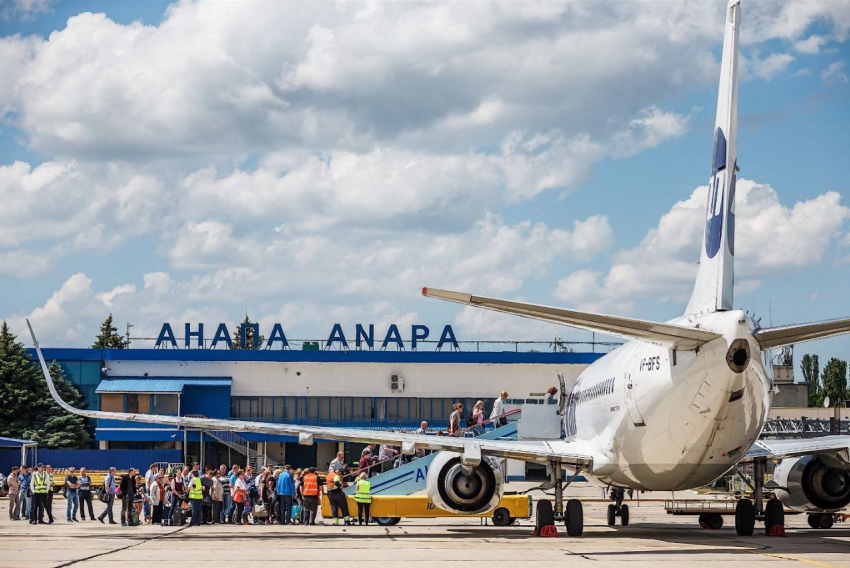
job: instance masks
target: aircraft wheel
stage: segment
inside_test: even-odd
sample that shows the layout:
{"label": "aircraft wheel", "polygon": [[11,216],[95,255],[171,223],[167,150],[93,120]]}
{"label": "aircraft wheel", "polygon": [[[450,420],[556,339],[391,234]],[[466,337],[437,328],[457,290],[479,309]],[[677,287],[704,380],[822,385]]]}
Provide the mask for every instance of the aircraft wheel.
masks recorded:
{"label": "aircraft wheel", "polygon": [[620,507],[621,526],[629,526],[629,509],[628,505],[624,504]]}
{"label": "aircraft wheel", "polygon": [[536,521],[535,525],[538,531],[539,532],[542,527],[547,526],[554,525],[554,514],[552,502],[547,500],[542,500],[537,502]]}
{"label": "aircraft wheel", "polygon": [[769,533],[771,526],[784,525],[784,508],[781,502],[775,498],[767,501],[765,508],[765,529],[766,533]]}
{"label": "aircraft wheel", "polygon": [[616,506],[613,504],[609,504],[607,510],[607,524],[610,526],[614,526],[616,522]]}
{"label": "aircraft wheel", "polygon": [[711,530],[717,530],[723,527],[723,517],[718,514],[701,514],[699,517],[699,521],[700,525]]}
{"label": "aircraft wheel", "polygon": [[735,523],[736,533],[740,536],[752,536],[755,524],[755,509],[752,501],[748,499],[741,499],[737,502],[735,516]]}
{"label": "aircraft wheel", "polygon": [[819,528],[819,515],[812,514],[808,514],[810,515],[807,515],[807,520],[808,524],[811,528],[815,529]]}
{"label": "aircraft wheel", "polygon": [[834,518],[832,514],[820,514],[818,520],[818,524],[817,528],[824,529],[828,529],[832,527],[834,522]]}
{"label": "aircraft wheel", "polygon": [[504,506],[496,509],[493,513],[492,519],[495,526],[509,526],[513,521],[508,510]]}
{"label": "aircraft wheel", "polygon": [[565,521],[568,536],[573,536],[575,537],[583,535],[583,506],[581,501],[577,499],[572,499],[567,502]]}

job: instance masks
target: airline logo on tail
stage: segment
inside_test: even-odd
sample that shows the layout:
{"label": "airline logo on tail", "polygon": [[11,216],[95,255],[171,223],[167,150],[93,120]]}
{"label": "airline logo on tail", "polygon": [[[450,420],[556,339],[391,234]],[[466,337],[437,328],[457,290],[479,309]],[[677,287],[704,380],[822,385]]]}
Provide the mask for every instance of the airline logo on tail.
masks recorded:
{"label": "airline logo on tail", "polygon": [[[705,242],[706,252],[709,258],[714,258],[720,250],[722,242],[724,207],[726,203],[722,171],[726,170],[727,146],[727,141],[722,129],[718,126],[715,130],[711,178],[706,209],[707,216],[706,221]],[[729,205],[731,214],[734,201],[734,174],[730,194]],[[728,229],[730,238],[734,229],[732,224]],[[730,239],[730,253],[732,248]]]}

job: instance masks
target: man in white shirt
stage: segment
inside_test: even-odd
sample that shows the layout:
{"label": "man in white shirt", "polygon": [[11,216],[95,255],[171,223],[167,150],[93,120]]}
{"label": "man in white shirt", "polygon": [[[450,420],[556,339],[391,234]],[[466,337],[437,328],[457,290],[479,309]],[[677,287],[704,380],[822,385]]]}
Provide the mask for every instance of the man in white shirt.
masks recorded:
{"label": "man in white shirt", "polygon": [[345,468],[344,452],[337,452],[336,458],[331,461],[329,467],[329,471],[334,471],[342,474]]}
{"label": "man in white shirt", "polygon": [[419,429],[417,429],[415,433],[418,434],[426,434],[427,432],[428,426],[428,422],[426,421],[422,421]]}
{"label": "man in white shirt", "polygon": [[154,481],[156,475],[158,471],[156,464],[151,464],[144,477],[145,481],[145,487],[149,495],[151,485]]}
{"label": "man in white shirt", "polygon": [[507,420],[505,414],[505,399],[507,399],[508,393],[503,390],[498,398],[495,399],[490,417],[490,420],[494,422],[497,427],[503,426],[507,424]]}

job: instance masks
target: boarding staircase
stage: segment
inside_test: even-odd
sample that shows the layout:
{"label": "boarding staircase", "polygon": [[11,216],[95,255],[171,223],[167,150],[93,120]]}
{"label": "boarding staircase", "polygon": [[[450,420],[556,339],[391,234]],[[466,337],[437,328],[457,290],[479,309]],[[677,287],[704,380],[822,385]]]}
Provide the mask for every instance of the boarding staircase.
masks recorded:
{"label": "boarding staircase", "polygon": [[[410,495],[426,489],[426,483],[428,468],[439,452],[435,452],[426,456],[419,458],[393,469],[370,478],[372,495]],[[517,432],[517,422],[510,422],[506,425],[487,431],[477,438],[488,440],[515,440]],[[353,484],[345,489],[346,494],[351,495],[355,494]]]}
{"label": "boarding staircase", "polygon": [[[262,442],[252,442],[235,432],[223,430],[215,430],[197,429],[204,434],[212,438],[223,445],[233,450],[246,456],[246,466],[249,465],[253,467],[255,471],[259,471],[264,465],[271,465],[278,468],[281,464],[274,460],[260,450]],[[207,418],[202,415],[191,415],[192,417]]]}

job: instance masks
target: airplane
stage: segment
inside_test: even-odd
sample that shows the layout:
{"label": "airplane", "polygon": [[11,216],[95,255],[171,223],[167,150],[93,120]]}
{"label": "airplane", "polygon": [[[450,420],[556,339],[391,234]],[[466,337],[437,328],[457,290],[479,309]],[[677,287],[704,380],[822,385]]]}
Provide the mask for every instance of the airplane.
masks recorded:
{"label": "airplane", "polygon": [[[563,436],[555,440],[526,441],[487,440],[205,418],[83,410],[69,406],[58,396],[31,325],[29,329],[52,397],[66,411],[91,418],[141,422],[195,428],[297,436],[300,444],[312,445],[314,438],[401,446],[403,454],[410,455],[421,449],[441,451],[428,470],[426,490],[433,504],[450,512],[478,514],[494,510],[505,490],[500,457],[546,464],[555,501],[539,500],[535,520],[538,529],[562,520],[569,536],[580,536],[585,528],[581,500],[563,500],[564,489],[581,473],[610,488],[613,502],[608,508],[608,524],[628,525],[628,506],[622,502],[628,490],[675,491],[703,486],[747,463],[755,465],[754,500],[743,498],[736,503],[735,524],[738,535],[752,535],[757,519],[770,526],[784,523],[784,505],[813,514],[809,523],[821,521],[850,502],[850,436],[833,436],[815,439],[759,441],[774,391],[769,349],[850,332],[850,318],[763,329],[749,314],[733,308],[736,157],[740,0],[730,0],[727,8],[704,235],[695,285],[684,315],[663,323],[504,300],[430,288],[421,290],[425,296],[612,335],[630,340],[585,368],[560,405]],[[762,503],[763,475],[767,460],[780,461],[771,486],[779,499]]]}

